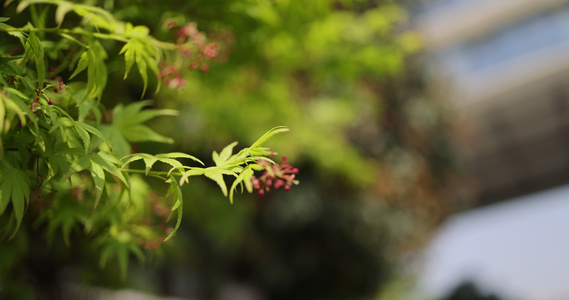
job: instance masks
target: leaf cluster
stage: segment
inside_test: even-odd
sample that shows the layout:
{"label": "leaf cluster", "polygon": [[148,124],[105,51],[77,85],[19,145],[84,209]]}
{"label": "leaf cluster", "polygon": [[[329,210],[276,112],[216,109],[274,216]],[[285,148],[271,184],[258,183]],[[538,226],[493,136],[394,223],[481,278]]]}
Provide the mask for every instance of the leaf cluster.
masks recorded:
{"label": "leaf cluster", "polygon": [[[144,260],[144,249],[155,249],[158,244],[171,238],[181,224],[183,197],[180,186],[188,182],[190,177],[202,175],[216,182],[223,194],[233,202],[235,190],[241,186],[252,192],[251,179],[255,170],[262,170],[257,164],[260,160],[272,161],[267,157],[271,152],[262,145],[275,134],[288,131],[286,127],[274,127],[249,147],[233,154],[236,142],[213,154],[215,166],[207,167],[195,156],[178,152],[157,154],[139,153],[133,150],[138,143],[173,143],[172,139],[157,132],[145,123],[155,118],[178,115],[178,110],[153,108],[150,99],[126,104],[115,98],[112,109],[101,105],[107,83],[109,42],[123,44],[119,54],[125,57],[125,79],[132,68],[137,69],[142,81],[142,95],[145,95],[149,80],[148,71],[158,77],[159,65],[168,51],[177,52],[182,45],[161,41],[151,36],[148,28],[119,21],[110,13],[96,6],[57,0],[22,0],[17,5],[16,12],[23,15],[27,9],[40,16],[20,28],[13,26],[9,17],[0,17],[0,37],[23,49],[23,53],[0,52],[0,217],[2,238],[14,238],[28,215],[34,227],[46,224],[46,237],[52,241],[60,231],[66,245],[71,244],[71,235],[80,233],[90,236],[94,244],[101,249],[100,265],[104,266],[111,259],[118,259],[122,274],[126,275],[130,253]],[[167,190],[163,197],[158,197],[142,175],[161,179]],[[74,13],[80,24],[69,24],[65,20],[68,13]],[[144,163],[144,169],[131,168],[131,164],[139,160]],[[163,226],[175,215],[176,222],[173,228]],[[229,190],[224,177],[229,176],[234,179]],[[200,164],[200,166],[185,165],[186,161]],[[51,14],[54,18],[53,23],[47,19]]]}

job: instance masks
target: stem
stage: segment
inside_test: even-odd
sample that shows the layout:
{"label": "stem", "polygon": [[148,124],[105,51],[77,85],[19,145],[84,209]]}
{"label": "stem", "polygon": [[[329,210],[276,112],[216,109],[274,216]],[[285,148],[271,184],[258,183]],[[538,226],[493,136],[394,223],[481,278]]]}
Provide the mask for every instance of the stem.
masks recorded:
{"label": "stem", "polygon": [[[172,175],[182,176],[183,174],[179,172],[174,172],[156,171],[149,171],[148,174],[150,176],[162,176],[160,175],[168,176],[169,174]],[[146,170],[134,169],[121,169],[121,171],[132,173],[146,174]]]}
{"label": "stem", "polygon": [[56,28],[4,28],[0,31],[9,32],[41,32],[65,34],[72,34],[87,35],[98,38],[103,39],[107,39],[119,41],[127,43],[129,40],[121,36],[114,34],[110,34],[95,32],[91,32],[80,30],[75,30]]}

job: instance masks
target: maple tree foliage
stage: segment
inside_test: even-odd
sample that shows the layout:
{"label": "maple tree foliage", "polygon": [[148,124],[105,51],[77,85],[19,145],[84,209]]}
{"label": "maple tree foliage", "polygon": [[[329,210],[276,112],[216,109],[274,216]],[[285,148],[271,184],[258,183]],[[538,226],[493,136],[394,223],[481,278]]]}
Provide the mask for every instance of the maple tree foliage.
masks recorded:
{"label": "maple tree foliage", "polygon": [[[153,75],[159,90],[162,83],[173,89],[184,87],[181,66],[192,65],[186,71],[199,67],[204,72],[210,69],[205,59],[216,59],[218,44],[209,41],[193,22],[183,25],[167,24],[175,32],[177,39],[171,42],[159,40],[151,35],[148,28],[121,21],[104,9],[92,5],[52,0],[29,0],[8,4],[16,7],[15,14],[23,14],[30,10],[32,16],[42,15],[22,26],[12,25],[9,17],[0,17],[0,33],[5,44],[14,47],[0,54],[0,218],[2,239],[15,239],[25,214],[33,213],[35,226],[45,225],[48,241],[60,233],[68,246],[71,242],[69,237],[72,230],[82,230],[100,249],[100,265],[104,266],[110,259],[117,259],[122,273],[126,277],[129,254],[144,260],[144,250],[154,250],[174,235],[181,223],[183,202],[182,186],[195,176],[204,176],[213,180],[232,203],[236,189],[252,192],[256,171],[271,171],[276,163],[270,158],[276,153],[264,147],[265,142],[276,134],[288,131],[284,126],[275,127],[264,134],[252,145],[233,154],[237,141],[213,154],[214,166],[207,167],[201,160],[189,154],[177,152],[152,154],[133,151],[135,145],[142,142],[173,143],[172,139],[157,132],[145,123],[155,118],[178,116],[178,110],[153,108],[151,100],[141,100],[126,104],[115,100],[114,107],[107,108],[102,103],[109,73],[107,44],[122,44],[118,55],[124,56],[124,78],[130,76],[131,69],[136,69],[142,84],[141,96],[145,95]],[[169,213],[152,206],[148,191],[152,189],[144,177],[160,178],[168,190],[158,206],[170,206]],[[281,177],[286,180],[286,188],[298,184],[294,174],[272,174],[276,188],[283,186]],[[144,162],[141,169],[131,167],[138,160]],[[231,185],[227,185],[226,178],[233,178]],[[65,22],[72,14],[73,22]]]}

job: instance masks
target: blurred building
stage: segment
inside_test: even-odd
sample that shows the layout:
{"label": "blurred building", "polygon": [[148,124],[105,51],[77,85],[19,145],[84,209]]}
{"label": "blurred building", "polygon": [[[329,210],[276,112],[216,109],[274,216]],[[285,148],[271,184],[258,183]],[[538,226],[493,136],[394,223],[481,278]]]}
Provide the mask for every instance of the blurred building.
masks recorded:
{"label": "blurred building", "polygon": [[463,112],[469,116],[477,134],[470,159],[470,171],[477,179],[480,188],[479,205],[512,199],[512,201],[489,206],[453,216],[442,226],[425,253],[425,269],[420,276],[424,289],[440,296],[461,282],[471,280],[492,291],[496,291],[510,299],[536,300],[547,299],[569,299],[566,279],[569,268],[566,257],[569,241],[564,236],[569,207],[569,98],[569,0],[422,0],[414,10],[413,21],[423,37],[432,62],[431,67],[435,77],[449,83],[453,88],[450,96]]}
{"label": "blurred building", "polygon": [[480,204],[486,204],[558,186],[569,182],[569,0],[423,0],[414,18],[416,27],[422,35],[430,55],[434,58],[432,68],[437,77],[449,79],[454,89],[451,97],[471,118],[476,128],[477,137],[470,161],[470,170],[477,178],[480,189]]}

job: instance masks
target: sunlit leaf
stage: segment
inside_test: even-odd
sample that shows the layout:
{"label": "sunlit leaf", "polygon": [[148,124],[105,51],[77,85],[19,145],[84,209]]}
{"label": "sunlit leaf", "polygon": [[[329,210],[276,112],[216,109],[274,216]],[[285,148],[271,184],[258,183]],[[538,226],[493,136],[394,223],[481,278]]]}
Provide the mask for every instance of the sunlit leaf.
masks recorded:
{"label": "sunlit leaf", "polygon": [[66,14],[73,8],[71,3],[65,2],[61,1],[63,2],[58,3],[58,5],[55,14],[55,19],[58,24],[61,24],[63,21]]}
{"label": "sunlit leaf", "polygon": [[212,168],[208,168],[204,170],[204,175],[212,180],[216,182],[221,189],[224,196],[227,196],[228,193],[226,184],[223,178],[223,173],[218,169]]}
{"label": "sunlit leaf", "polygon": [[172,209],[177,215],[177,219],[176,224],[174,228],[170,234],[163,240],[166,241],[173,237],[176,232],[181,224],[183,208],[183,200],[182,193],[180,187],[176,182],[175,178],[172,175],[169,180],[170,182],[170,186],[168,191],[168,195],[172,197],[172,201],[174,202],[173,209]]}
{"label": "sunlit leaf", "polygon": [[177,152],[170,152],[172,153],[157,154],[156,157],[161,158],[187,158],[195,161],[201,164],[202,165],[204,165],[204,163],[200,160],[194,156],[185,153]]}
{"label": "sunlit leaf", "polygon": [[264,134],[256,141],[252,144],[250,148],[254,148],[261,147],[268,139],[277,134],[285,132],[288,132],[289,130],[287,127],[283,126],[278,126],[273,128]]}
{"label": "sunlit leaf", "polygon": [[113,175],[119,178],[128,189],[129,184],[124,175],[119,168],[114,162],[118,162],[120,166],[120,161],[114,160],[115,159],[108,160],[112,155],[104,152],[100,152],[92,156],[92,162],[97,164],[101,166],[104,170]]}
{"label": "sunlit leaf", "polygon": [[253,192],[253,187],[251,181],[251,179],[254,173],[252,167],[251,169],[251,165],[245,167],[233,183],[230,189],[229,196],[230,202],[233,203],[233,196],[236,189],[238,185],[243,184],[245,185],[246,189],[249,193]]}
{"label": "sunlit leaf", "polygon": [[95,184],[96,192],[95,202],[95,206],[96,208],[98,204],[105,186],[105,175],[104,170],[101,165],[98,164],[92,161],[91,163],[90,170],[91,175]]}

